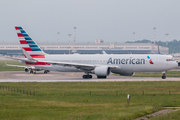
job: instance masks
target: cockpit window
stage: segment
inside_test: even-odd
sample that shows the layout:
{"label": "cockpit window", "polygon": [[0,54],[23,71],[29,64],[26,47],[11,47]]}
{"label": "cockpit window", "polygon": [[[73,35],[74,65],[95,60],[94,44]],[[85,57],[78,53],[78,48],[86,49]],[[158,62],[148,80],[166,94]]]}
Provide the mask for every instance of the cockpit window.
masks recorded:
{"label": "cockpit window", "polygon": [[166,59],[166,61],[175,61],[172,59]]}

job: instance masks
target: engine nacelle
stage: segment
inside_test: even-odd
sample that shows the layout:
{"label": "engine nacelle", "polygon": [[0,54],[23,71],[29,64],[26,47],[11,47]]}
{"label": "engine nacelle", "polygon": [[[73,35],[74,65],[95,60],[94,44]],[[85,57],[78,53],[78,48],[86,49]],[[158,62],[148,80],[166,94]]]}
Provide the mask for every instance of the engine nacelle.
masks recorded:
{"label": "engine nacelle", "polygon": [[110,67],[104,66],[99,66],[101,67],[97,67],[94,69],[94,73],[98,76],[108,76],[110,73]]}
{"label": "engine nacelle", "polygon": [[112,68],[111,71],[112,73],[119,74],[122,76],[132,76],[136,73],[135,72],[131,71],[123,71],[120,69]]}
{"label": "engine nacelle", "polygon": [[27,72],[30,70],[27,68],[25,68],[24,71]]}
{"label": "engine nacelle", "polygon": [[120,74],[122,76],[132,76],[136,73],[132,72],[128,72],[126,73],[117,73]]}

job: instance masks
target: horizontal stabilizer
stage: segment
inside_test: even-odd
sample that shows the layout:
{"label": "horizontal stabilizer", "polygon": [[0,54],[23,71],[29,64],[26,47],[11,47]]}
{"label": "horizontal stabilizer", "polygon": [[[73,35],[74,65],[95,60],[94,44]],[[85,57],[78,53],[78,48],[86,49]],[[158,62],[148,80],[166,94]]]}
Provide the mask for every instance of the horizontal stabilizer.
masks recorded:
{"label": "horizontal stabilizer", "polygon": [[17,65],[15,65],[7,64],[5,60],[5,65],[7,66],[18,67],[27,68],[27,66]]}
{"label": "horizontal stabilizer", "polygon": [[5,57],[5,58],[17,60],[21,60],[22,61],[35,63],[38,61],[35,60],[30,60],[26,58],[21,58],[9,57]]}

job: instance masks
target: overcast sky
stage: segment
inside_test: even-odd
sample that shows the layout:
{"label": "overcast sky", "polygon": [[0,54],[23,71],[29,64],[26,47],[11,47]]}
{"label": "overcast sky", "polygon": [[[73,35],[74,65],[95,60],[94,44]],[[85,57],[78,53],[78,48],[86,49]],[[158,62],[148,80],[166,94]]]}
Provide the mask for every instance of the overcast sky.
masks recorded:
{"label": "overcast sky", "polygon": [[133,41],[133,32],[135,32],[135,40],[141,40],[143,39],[154,40],[154,34],[153,27],[156,27],[156,40],[166,41],[165,33],[169,33],[168,39],[171,40],[175,39],[180,40],[180,0],[0,0],[0,42],[4,42],[9,43],[9,42],[18,43],[18,40],[14,26],[22,26],[26,31],[36,42],[41,43],[58,43],[58,32],[60,32],[59,38],[61,43],[68,43],[69,39],[67,34],[72,34],[71,41],[75,40],[74,39],[74,27],[77,26],[76,35],[76,39],[77,43],[85,43],[89,42],[93,43],[97,39],[101,39],[105,42],[115,42],[122,43],[126,41]]}

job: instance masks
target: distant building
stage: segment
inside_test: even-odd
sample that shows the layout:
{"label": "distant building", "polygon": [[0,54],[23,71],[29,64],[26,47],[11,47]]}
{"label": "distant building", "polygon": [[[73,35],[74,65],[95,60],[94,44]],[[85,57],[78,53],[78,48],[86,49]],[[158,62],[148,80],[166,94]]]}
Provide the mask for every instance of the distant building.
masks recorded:
{"label": "distant building", "polygon": [[104,41],[100,39],[99,40],[95,40],[95,43],[104,43]]}
{"label": "distant building", "polygon": [[[72,51],[76,51],[76,53],[83,54],[102,54],[102,51],[104,51],[108,54],[154,54],[154,44],[148,43],[100,43],[102,44],[96,43],[77,43],[75,46],[72,42],[70,45],[70,48],[68,42],[67,44],[63,43],[42,43],[44,44],[39,43],[39,45],[43,51],[44,50],[46,53],[51,54],[69,54],[69,49],[71,54],[75,53]],[[0,43],[0,54],[7,55],[23,55],[22,51],[21,50],[21,46],[20,44],[6,43]],[[156,44],[155,49],[155,53],[157,54],[160,52],[162,54],[166,54],[166,47],[159,46],[159,51],[158,53],[158,47]]]}

